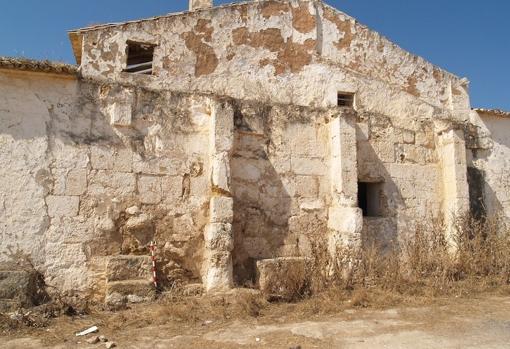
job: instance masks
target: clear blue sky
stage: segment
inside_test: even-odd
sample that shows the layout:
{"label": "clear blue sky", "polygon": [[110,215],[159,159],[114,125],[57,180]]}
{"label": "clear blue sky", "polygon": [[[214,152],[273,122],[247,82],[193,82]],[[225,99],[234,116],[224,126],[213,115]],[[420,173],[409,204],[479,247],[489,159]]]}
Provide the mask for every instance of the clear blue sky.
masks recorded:
{"label": "clear blue sky", "polygon": [[[510,26],[508,20],[510,13],[510,1],[505,0],[328,0],[329,4],[357,18],[360,22],[381,33],[404,48],[460,76],[469,78],[471,82],[472,105],[476,107],[487,107],[500,108],[510,111]],[[187,9],[188,0],[3,0],[0,9],[0,56],[23,56],[31,58],[57,60],[75,63],[67,37],[66,30],[82,27],[93,24],[143,18]],[[215,4],[233,2],[228,0],[216,0]]]}

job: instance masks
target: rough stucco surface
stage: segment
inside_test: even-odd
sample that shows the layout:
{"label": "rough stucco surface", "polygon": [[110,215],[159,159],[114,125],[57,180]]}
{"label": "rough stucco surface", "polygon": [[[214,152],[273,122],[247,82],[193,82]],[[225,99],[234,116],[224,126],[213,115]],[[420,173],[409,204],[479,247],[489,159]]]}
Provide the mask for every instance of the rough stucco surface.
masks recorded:
{"label": "rough stucco surface", "polygon": [[470,164],[482,171],[484,178],[483,188],[484,200],[486,207],[488,213],[492,215],[502,213],[506,218],[510,217],[510,174],[510,120],[497,114],[482,112],[472,113],[473,123],[479,127],[477,132],[478,136],[469,154]]}
{"label": "rough stucco surface", "polygon": [[152,238],[162,243],[158,254],[164,275],[200,279],[202,235],[208,213],[208,140],[209,118],[207,106],[199,97],[177,97],[169,93],[156,94],[135,89],[136,100],[131,127],[112,127],[103,109],[125,89],[65,80],[15,74],[0,74],[1,136],[1,223],[1,260],[9,260],[9,254],[22,253],[31,257],[36,265],[45,272],[47,282],[62,289],[83,291],[92,288],[102,289],[107,256],[115,254],[147,254],[147,244]]}
{"label": "rough stucco surface", "polygon": [[[312,234],[327,236],[332,253],[338,244],[380,243],[386,248],[420,222],[467,212],[469,200],[466,166],[481,168],[485,175],[484,191],[491,215],[501,210],[510,216],[508,177],[509,140],[505,134],[508,121],[471,112],[466,82],[401,49],[344,14],[316,1],[261,1],[210,9],[83,31],[83,51],[79,77],[23,72],[15,67],[0,69],[0,220],[1,224],[0,263],[21,255],[29,256],[51,285],[109,299],[133,296],[129,288],[147,293],[152,287],[140,269],[149,245],[151,240],[157,241],[158,271],[161,282],[202,282],[208,291],[220,291],[237,285],[254,285],[257,261],[270,258],[309,256]],[[156,43],[153,75],[136,75],[123,72],[127,41]],[[358,204],[358,181],[378,184],[379,217],[363,217]],[[355,93],[354,108],[337,107],[337,92]],[[112,272],[128,279],[108,280]]]}
{"label": "rough stucco surface", "polygon": [[[235,97],[311,106],[328,106],[335,104],[336,91],[346,88],[360,91],[374,101],[372,106],[382,111],[387,100],[393,100],[393,109],[402,111],[400,104],[417,97],[435,107],[469,108],[469,103],[464,81],[403,50],[378,34],[359,24],[352,18],[320,2],[308,1],[261,1],[214,8],[209,11],[192,12],[83,32],[84,44],[82,73],[86,78],[107,79],[146,85],[156,88],[168,88],[186,91],[210,92]],[[159,44],[155,52],[154,69],[160,79],[138,79],[121,72],[125,62],[126,39]],[[409,111],[416,115],[431,115],[423,106],[421,110]],[[386,96],[378,93],[385,84]]]}

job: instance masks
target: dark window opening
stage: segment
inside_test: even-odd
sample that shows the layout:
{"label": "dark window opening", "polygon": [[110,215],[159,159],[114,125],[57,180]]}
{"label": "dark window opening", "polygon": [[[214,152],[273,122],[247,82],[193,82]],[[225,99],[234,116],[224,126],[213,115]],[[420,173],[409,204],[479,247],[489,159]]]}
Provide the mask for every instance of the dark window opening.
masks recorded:
{"label": "dark window opening", "polygon": [[343,93],[343,92],[337,94],[337,105],[341,107],[347,107],[352,108],[354,105],[354,94],[352,93]]}
{"label": "dark window opening", "polygon": [[469,191],[470,211],[474,219],[481,220],[486,216],[486,210],[484,190],[485,182],[484,176],[484,172],[477,168],[473,167],[467,167],[467,176]]}
{"label": "dark window opening", "polygon": [[358,199],[359,207],[362,209],[364,217],[378,217],[382,216],[382,211],[383,187],[383,183],[358,182]]}
{"label": "dark window opening", "polygon": [[125,72],[137,74],[143,74],[152,75],[153,68],[153,64],[154,52],[155,45],[151,44],[143,43],[139,43],[128,41],[127,44],[127,62],[126,67],[124,70]]}

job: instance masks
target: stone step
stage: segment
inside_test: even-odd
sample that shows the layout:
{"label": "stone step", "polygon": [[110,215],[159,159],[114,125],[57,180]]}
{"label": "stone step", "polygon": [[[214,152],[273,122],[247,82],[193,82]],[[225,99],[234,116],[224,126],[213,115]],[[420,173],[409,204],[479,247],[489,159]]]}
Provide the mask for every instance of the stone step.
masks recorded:
{"label": "stone step", "polygon": [[121,255],[116,256],[112,256],[108,261],[106,268],[106,279],[107,283],[128,280],[152,280],[152,264],[150,256]]}
{"label": "stone step", "polygon": [[306,286],[308,279],[306,264],[308,258],[300,257],[279,257],[281,258],[266,259],[257,261],[256,265],[257,273],[257,284],[261,292],[269,299],[276,299],[288,301],[295,299],[303,290]]}
{"label": "stone step", "polygon": [[106,297],[105,301],[108,306],[115,308],[119,308],[130,303],[139,303],[153,301],[156,297],[156,289],[151,281],[141,280],[127,280],[121,281],[108,282],[106,286]]}

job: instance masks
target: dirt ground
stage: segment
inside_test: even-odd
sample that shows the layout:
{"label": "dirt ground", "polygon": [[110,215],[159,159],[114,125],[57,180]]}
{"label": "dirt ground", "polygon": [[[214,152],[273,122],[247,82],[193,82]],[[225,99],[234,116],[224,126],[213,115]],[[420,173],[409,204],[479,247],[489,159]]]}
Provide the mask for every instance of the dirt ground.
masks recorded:
{"label": "dirt ground", "polygon": [[[63,317],[52,320],[48,327],[37,329],[27,329],[0,335],[0,347],[9,349],[20,348],[105,348],[105,343],[91,345],[86,343],[84,337],[76,337],[73,333],[96,324],[100,329],[98,335],[103,335],[116,343],[118,348],[209,348],[213,349],[244,348],[351,348],[355,349],[374,348],[428,348],[510,348],[510,296],[483,295],[471,298],[438,299],[427,305],[415,306],[395,306],[379,309],[365,309],[357,307],[348,307],[335,314],[314,314],[301,311],[304,306],[295,304],[269,305],[257,316],[235,317],[228,312],[258,312],[257,309],[236,308],[208,307],[194,301],[189,302],[180,307],[171,307],[168,302],[137,306],[128,310],[117,312],[100,312],[78,317]],[[218,314],[219,308],[224,310],[224,314]]]}

